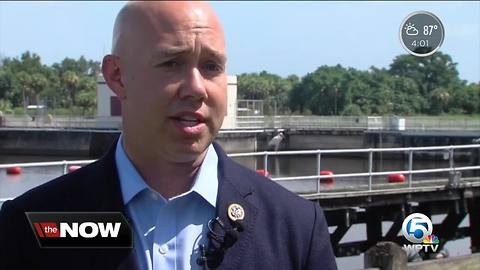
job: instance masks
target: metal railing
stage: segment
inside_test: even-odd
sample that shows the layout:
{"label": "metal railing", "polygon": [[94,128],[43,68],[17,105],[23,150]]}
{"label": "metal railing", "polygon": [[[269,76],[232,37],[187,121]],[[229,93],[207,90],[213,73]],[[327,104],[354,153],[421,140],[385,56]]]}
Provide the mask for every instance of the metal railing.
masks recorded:
{"label": "metal railing", "polygon": [[480,130],[480,118],[473,118],[455,119],[447,117],[437,116],[411,116],[407,117],[385,116],[315,116],[292,115],[288,116],[284,115],[278,115],[276,116],[237,116],[236,123],[237,128],[291,128],[314,129],[324,128],[347,129],[357,129],[364,130],[369,129],[392,130]]}
{"label": "metal railing", "polygon": [[[321,193],[320,186],[321,179],[331,178],[364,177],[368,177],[368,191],[372,191],[372,180],[374,176],[383,176],[393,174],[408,174],[408,187],[411,188],[414,174],[419,174],[441,172],[451,172],[471,170],[480,170],[480,164],[475,166],[466,166],[456,167],[454,161],[454,151],[458,149],[477,149],[480,153],[480,144],[473,144],[471,145],[434,146],[428,147],[389,148],[348,149],[316,150],[290,151],[271,151],[244,153],[229,154],[230,157],[246,157],[263,156],[263,163],[264,173],[266,176],[268,165],[269,157],[273,156],[296,155],[316,155],[317,159],[317,170],[318,174],[305,176],[281,177],[270,178],[275,181],[311,180],[316,179],[317,193]],[[368,172],[362,173],[333,174],[331,175],[321,175],[321,164],[322,154],[341,154],[343,153],[368,153]],[[373,172],[373,153],[400,152],[408,153],[408,170],[404,170],[377,172]],[[425,169],[413,170],[413,153],[419,151],[437,151],[440,150],[448,150],[449,166],[448,168]]]}
{"label": "metal railing", "polygon": [[[480,118],[471,118],[457,119],[440,116],[412,116],[406,117],[386,116],[382,117],[378,116],[342,116],[290,115],[279,115],[275,116],[237,116],[235,122],[236,129],[288,128],[307,129],[357,129],[361,130],[370,129],[393,130],[471,130],[473,131],[480,130]],[[102,117],[64,116],[56,116],[51,119],[45,116],[37,117],[33,120],[30,116],[5,115],[0,124],[5,127],[32,128],[78,128],[121,129],[121,117]]]}
{"label": "metal railing", "polygon": [[[413,175],[420,174],[442,172],[452,172],[463,171],[480,170],[480,164],[472,166],[455,166],[454,157],[455,151],[461,149],[472,149],[476,154],[480,155],[480,144],[472,144],[470,145],[433,146],[425,147],[391,148],[346,149],[314,150],[290,151],[271,151],[227,154],[230,157],[254,157],[263,156],[263,163],[264,173],[267,173],[269,158],[273,156],[302,155],[316,155],[317,162],[316,167],[318,173],[314,175],[299,176],[279,177],[270,178],[274,181],[289,181],[316,180],[316,192],[321,193],[321,179],[330,178],[368,177],[368,191],[372,191],[373,185],[373,176],[383,176],[393,174],[405,174],[409,176],[407,182],[408,188],[412,188],[413,179]],[[347,153],[368,153],[368,172],[324,175],[321,175],[321,168],[322,155],[327,154],[344,154]],[[408,154],[408,170],[385,171],[373,172],[373,157],[374,153],[383,153],[386,152],[403,152]],[[440,151],[448,151],[449,166],[445,168],[423,169],[413,170],[413,165],[414,161],[413,157],[415,152],[424,151]],[[0,169],[4,169],[12,167],[40,167],[63,166],[63,173],[66,174],[70,165],[79,165],[92,163],[97,160],[80,160],[72,161],[62,160],[64,161],[50,162],[20,163],[6,164],[0,164]],[[0,198],[0,203],[6,198]]]}
{"label": "metal railing", "polygon": [[0,164],[0,169],[5,169],[13,167],[44,167],[59,166],[63,166],[63,172],[65,175],[68,171],[68,166],[75,165],[82,165],[89,164],[96,161],[97,160],[81,160],[71,161],[63,160],[63,161],[41,162],[20,163],[4,164]]}
{"label": "metal railing", "polygon": [[12,128],[61,128],[84,129],[121,129],[121,117],[98,117],[76,116],[55,116],[51,118],[47,116],[37,116],[33,118],[27,115],[5,115],[1,126]]}

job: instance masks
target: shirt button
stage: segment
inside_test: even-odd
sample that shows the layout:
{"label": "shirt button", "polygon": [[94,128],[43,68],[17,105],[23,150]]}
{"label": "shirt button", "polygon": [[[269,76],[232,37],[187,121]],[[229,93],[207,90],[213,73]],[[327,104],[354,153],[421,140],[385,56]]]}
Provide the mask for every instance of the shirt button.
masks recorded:
{"label": "shirt button", "polygon": [[160,254],[165,255],[168,251],[168,247],[165,245],[161,245],[163,246],[160,246],[158,250]]}

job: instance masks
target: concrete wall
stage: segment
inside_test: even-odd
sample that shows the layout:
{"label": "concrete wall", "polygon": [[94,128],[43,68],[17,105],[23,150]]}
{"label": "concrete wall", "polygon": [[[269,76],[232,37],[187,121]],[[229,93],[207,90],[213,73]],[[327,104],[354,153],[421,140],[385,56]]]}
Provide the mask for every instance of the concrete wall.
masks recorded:
{"label": "concrete wall", "polygon": [[107,85],[105,81],[103,75],[102,77],[101,73],[97,79],[97,117],[109,117],[111,116],[110,107],[110,98],[115,95],[110,89]]}
{"label": "concrete wall", "polygon": [[[82,156],[94,158],[98,158],[106,152],[121,132],[105,130],[101,131],[91,130],[60,130],[38,129],[0,129],[0,154],[5,155],[35,155],[54,156],[58,155],[67,156]],[[250,133],[230,134],[218,134],[217,140],[227,153],[250,152],[257,151],[257,140],[265,140],[265,134]]]}
{"label": "concrete wall", "polygon": [[88,156],[90,151],[91,134],[83,132],[67,131],[60,132],[55,130],[31,131],[33,130],[11,130],[0,132],[0,153],[5,154],[45,155],[57,155]]}
{"label": "concrete wall", "polygon": [[289,150],[305,150],[328,149],[360,148],[365,148],[365,137],[363,132],[349,132],[327,131],[321,132],[302,132],[298,133],[288,134],[288,144],[285,148]]}
{"label": "concrete wall", "polygon": [[[408,134],[404,134],[400,132],[345,131],[331,130],[284,130],[286,138],[280,145],[279,150],[332,149],[340,149],[394,147],[408,147],[438,145],[447,145],[470,144],[475,134],[466,135],[461,133],[431,136]],[[121,131],[99,130],[29,129],[5,129],[0,129],[0,154],[56,155],[88,156],[93,158],[101,156],[108,148]],[[267,132],[241,132],[223,131],[217,136],[217,140],[228,153],[251,152],[268,150],[268,143],[278,132],[272,130]]]}
{"label": "concrete wall", "polygon": [[110,102],[111,98],[115,96],[114,92],[109,88],[105,81],[103,75],[102,77],[101,73],[97,79],[97,112],[96,127],[99,128],[117,129],[121,129],[122,125],[121,116],[111,116],[111,106]]}
{"label": "concrete wall", "polygon": [[232,129],[236,127],[237,105],[237,76],[228,76],[227,98],[227,115],[225,116],[223,124],[221,128],[224,129]]}

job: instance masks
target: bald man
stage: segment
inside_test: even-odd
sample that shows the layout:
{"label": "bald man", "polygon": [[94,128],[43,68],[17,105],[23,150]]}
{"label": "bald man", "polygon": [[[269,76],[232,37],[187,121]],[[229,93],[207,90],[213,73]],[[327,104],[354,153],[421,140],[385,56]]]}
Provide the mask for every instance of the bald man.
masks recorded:
{"label": "bald man", "polygon": [[[102,71],[107,84],[121,101],[123,124],[122,134],[108,153],[97,162],[38,187],[11,201],[5,203],[0,213],[0,269],[156,269],[337,269],[325,219],[320,206],[301,198],[229,159],[214,140],[226,114],[227,86],[225,41],[221,24],[210,6],[202,2],[129,2],[120,12],[115,22],[112,53],[104,57]],[[24,213],[43,211],[119,212],[128,218],[133,234],[133,248],[48,249],[39,247]]]}

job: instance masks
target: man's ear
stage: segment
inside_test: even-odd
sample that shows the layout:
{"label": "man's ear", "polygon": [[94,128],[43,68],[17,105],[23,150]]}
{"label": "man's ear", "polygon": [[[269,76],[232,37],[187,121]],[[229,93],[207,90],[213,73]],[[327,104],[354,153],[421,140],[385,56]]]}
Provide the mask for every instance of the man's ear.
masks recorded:
{"label": "man's ear", "polygon": [[102,72],[105,80],[110,89],[114,92],[119,99],[122,100],[126,99],[126,90],[121,77],[121,72],[120,57],[113,55],[107,55],[103,58],[102,67]]}

